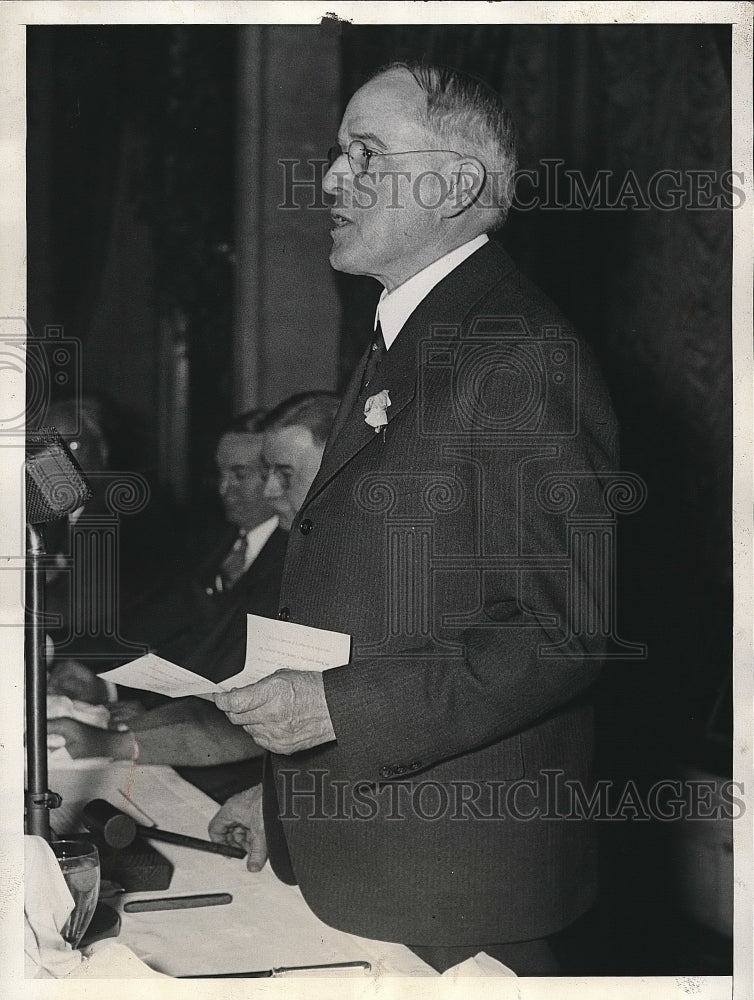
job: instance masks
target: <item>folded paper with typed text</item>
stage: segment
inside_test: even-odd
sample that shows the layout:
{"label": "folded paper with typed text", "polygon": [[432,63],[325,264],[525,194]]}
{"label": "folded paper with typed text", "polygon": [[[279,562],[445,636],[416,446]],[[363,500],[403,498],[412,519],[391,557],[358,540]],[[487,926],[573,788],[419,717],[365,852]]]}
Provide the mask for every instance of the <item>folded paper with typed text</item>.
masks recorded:
{"label": "folded paper with typed text", "polygon": [[347,664],[349,660],[350,646],[350,635],[254,615],[247,615],[247,639],[245,665],[242,674],[223,683],[227,686],[233,680],[233,687],[241,686],[237,683],[239,677],[244,677],[244,684],[252,683],[281,669],[320,671]]}
{"label": "folded paper with typed text", "polygon": [[165,659],[153,652],[99,675],[103,678],[119,685],[152,692],[173,698],[195,696],[210,700],[215,693],[252,684],[280,669],[320,671],[348,663],[350,647],[350,635],[277,620],[247,614],[247,639],[245,667],[240,673],[216,683]]}

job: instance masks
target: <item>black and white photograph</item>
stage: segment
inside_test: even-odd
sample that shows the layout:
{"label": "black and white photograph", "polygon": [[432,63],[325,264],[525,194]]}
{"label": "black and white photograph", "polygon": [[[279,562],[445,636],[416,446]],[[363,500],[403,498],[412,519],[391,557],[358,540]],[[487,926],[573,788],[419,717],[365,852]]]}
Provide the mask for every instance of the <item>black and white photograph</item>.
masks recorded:
{"label": "black and white photograph", "polygon": [[4,685],[0,855],[9,890],[1,911],[0,977],[12,998],[49,996],[41,979],[69,982],[71,995],[101,997],[115,979],[138,997],[209,995],[355,996],[749,998],[752,984],[752,9],[748,3],[3,3],[3,275],[0,279],[0,446],[3,486],[0,615]]}

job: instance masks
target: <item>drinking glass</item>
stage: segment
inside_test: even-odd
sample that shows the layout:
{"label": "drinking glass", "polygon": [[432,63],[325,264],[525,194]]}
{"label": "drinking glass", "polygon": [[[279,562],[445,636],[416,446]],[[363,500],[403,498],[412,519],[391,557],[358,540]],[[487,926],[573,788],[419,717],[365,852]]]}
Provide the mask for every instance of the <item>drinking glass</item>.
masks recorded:
{"label": "drinking glass", "polygon": [[93,843],[82,840],[59,840],[51,843],[51,847],[59,863],[61,870],[74,902],[74,907],[61,933],[64,939],[76,948],[88,927],[94,913],[98,900],[100,881],[100,865],[98,851]]}

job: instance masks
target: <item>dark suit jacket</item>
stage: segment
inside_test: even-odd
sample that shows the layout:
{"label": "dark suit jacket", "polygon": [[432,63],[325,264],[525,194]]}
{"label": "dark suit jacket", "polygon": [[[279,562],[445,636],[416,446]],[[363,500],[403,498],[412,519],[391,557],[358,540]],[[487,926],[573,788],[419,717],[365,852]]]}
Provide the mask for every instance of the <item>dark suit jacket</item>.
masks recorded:
{"label": "dark suit jacket", "polygon": [[279,528],[274,531],[246,572],[230,591],[217,593],[213,589],[216,576],[238,534],[229,524],[204,550],[191,568],[175,572],[156,588],[149,586],[154,582],[148,577],[143,580],[141,600],[132,599],[120,614],[120,636],[129,643],[127,649],[114,649],[97,636],[62,650],[67,656],[78,656],[97,670],[105,670],[126,662],[151,649],[181,665],[220,680],[242,669],[245,650],[245,617],[246,612],[269,616],[276,614],[288,533]]}
{"label": "dark suit jacket", "polygon": [[[246,645],[246,613],[274,617],[277,612],[280,584],[289,532],[276,528],[247,571],[228,592],[221,594],[207,594],[203,585],[205,580],[212,580],[229,548],[229,544],[218,546],[216,559],[208,561],[190,584],[190,607],[196,611],[195,623],[158,649],[161,655],[216,682],[238,673],[244,666]],[[261,774],[261,758],[253,760],[203,767],[175,767],[180,775],[219,802],[259,781]]]}
{"label": "dark suit jacket", "polygon": [[[565,514],[571,494],[545,477],[569,473],[582,512],[603,512],[603,471],[615,468],[616,426],[609,398],[589,351],[549,301],[521,275],[505,252],[490,242],[444,279],[413,312],[368,389],[371,394],[387,388],[391,401],[385,435],[365,425],[358,370],[349,385],[319,471],[291,533],[281,593],[283,618],[353,635],[351,663],[324,673],[326,697],[337,741],[305,752],[269,758],[284,834],[296,879],[313,911],[329,924],[356,934],[414,944],[456,945],[519,940],[546,935],[570,923],[590,905],[595,895],[595,853],[589,823],[558,819],[556,802],[545,795],[554,774],[588,785],[592,750],[591,710],[584,694],[598,674],[605,638],[599,620],[600,587],[576,552]],[[273,865],[283,876],[286,862],[276,835],[270,782],[265,782],[265,811]],[[588,623],[569,638],[569,592]]]}
{"label": "dark suit jacket", "polygon": [[229,549],[227,545],[218,549],[218,558],[206,564],[203,572],[196,573],[188,585],[186,598],[193,620],[185,622],[182,631],[160,645],[159,654],[217,682],[238,672],[244,667],[246,637],[246,613],[275,618],[278,608],[279,591],[289,533],[277,527],[246,572],[227,593],[207,594],[207,581],[212,581]]}

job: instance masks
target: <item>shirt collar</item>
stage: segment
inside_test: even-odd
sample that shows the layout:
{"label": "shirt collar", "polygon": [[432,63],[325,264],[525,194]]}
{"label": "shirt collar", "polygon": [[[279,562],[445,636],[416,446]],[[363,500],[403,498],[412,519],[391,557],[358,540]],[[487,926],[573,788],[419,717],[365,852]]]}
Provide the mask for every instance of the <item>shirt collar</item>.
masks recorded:
{"label": "shirt collar", "polygon": [[379,301],[375,317],[375,327],[380,321],[386,348],[389,349],[407,320],[419,304],[439,282],[489,240],[487,234],[483,234],[456,248],[423,269],[388,294],[384,289]]}
{"label": "shirt collar", "polygon": [[278,526],[279,521],[277,516],[273,516],[246,533],[246,542],[245,569],[249,568],[261,551]]}

